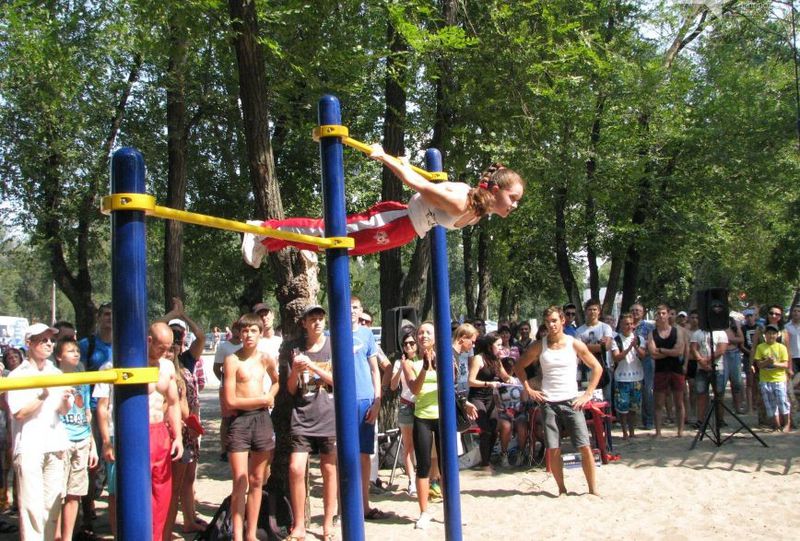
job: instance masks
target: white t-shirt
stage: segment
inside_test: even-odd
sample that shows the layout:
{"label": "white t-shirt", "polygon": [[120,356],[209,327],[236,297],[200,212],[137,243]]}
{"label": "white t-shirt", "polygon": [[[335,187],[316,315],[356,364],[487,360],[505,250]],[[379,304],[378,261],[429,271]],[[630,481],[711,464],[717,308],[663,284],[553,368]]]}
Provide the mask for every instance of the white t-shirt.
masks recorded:
{"label": "white t-shirt", "polygon": [[[280,347],[282,343],[282,336],[274,335],[269,338],[261,337],[258,342],[257,349],[260,352],[269,356],[277,363],[279,354]],[[263,388],[264,392],[268,392],[273,383],[269,374],[265,372],[263,383]]]}
{"label": "white t-shirt", "polygon": [[[393,375],[400,371],[401,391],[401,398],[409,402],[416,402],[416,396],[411,391],[409,387],[403,371],[402,370],[402,359],[395,360],[393,367]],[[414,369],[414,373],[418,374],[421,370],[424,361],[418,360],[412,363]]]}
{"label": "white t-shirt", "polygon": [[800,358],[800,326],[796,325],[790,321],[784,326],[784,328],[788,335],[788,344],[786,344],[789,350],[789,354],[790,358]]}
{"label": "white t-shirt", "polygon": [[242,345],[241,343],[237,344],[234,344],[228,341],[226,341],[219,344],[218,345],[216,353],[215,352],[214,363],[216,365],[222,365],[226,357],[232,354],[241,349]]}
{"label": "white t-shirt", "polygon": [[474,354],[472,350],[465,352],[457,353],[454,349],[453,354],[454,362],[456,362],[458,370],[456,378],[456,390],[460,392],[468,392],[469,390],[468,378],[469,374],[469,360]]}
{"label": "white t-shirt", "polygon": [[[109,398],[108,402],[109,434],[114,435],[113,399],[113,384],[105,383],[96,383],[91,397],[98,399],[103,398]],[[100,368],[100,370],[107,370],[113,368],[113,362],[110,361],[103,364]]]}
{"label": "white t-shirt", "polygon": [[[636,382],[644,380],[644,373],[641,361],[634,346],[627,354],[617,365],[614,375],[615,381],[624,382]],[[621,334],[618,335],[622,343],[622,350],[627,349],[636,338],[635,332],[627,337]],[[612,343],[612,352],[619,352],[620,349],[616,339]]]}
{"label": "white t-shirt", "polygon": [[[68,448],[69,442],[66,430],[60,419],[58,410],[61,404],[63,394],[67,387],[49,387],[47,397],[43,402],[40,408],[24,420],[15,420],[14,415],[31,402],[35,401],[43,389],[39,388],[12,390],[7,392],[7,401],[11,417],[11,435],[13,447],[13,456],[24,453],[40,454],[51,452],[63,451]],[[45,360],[42,370],[29,360],[25,360],[7,376],[11,378],[15,378],[42,375],[63,374],[50,360]]]}
{"label": "white t-shirt", "polygon": [[257,350],[270,356],[277,362],[279,354],[280,347],[282,343],[282,337],[274,334],[272,337],[268,338],[262,336],[259,340],[257,347]]}
{"label": "white t-shirt", "polygon": [[[613,338],[613,329],[607,324],[601,321],[600,321],[594,325],[590,326],[585,324],[578,328],[576,332],[576,337],[585,344],[589,345],[599,343],[601,339],[606,337]],[[607,357],[604,361],[606,362],[606,366],[610,366]]]}
{"label": "white t-shirt", "polygon": [[[713,334],[714,349],[715,355],[718,351],[721,344],[728,344],[727,333],[723,330],[714,331],[710,333],[701,329],[698,329],[691,335],[690,342],[698,344],[698,350],[701,355],[706,356],[710,356],[710,336]],[[715,368],[720,371],[723,367],[723,357],[719,356],[715,362]]]}

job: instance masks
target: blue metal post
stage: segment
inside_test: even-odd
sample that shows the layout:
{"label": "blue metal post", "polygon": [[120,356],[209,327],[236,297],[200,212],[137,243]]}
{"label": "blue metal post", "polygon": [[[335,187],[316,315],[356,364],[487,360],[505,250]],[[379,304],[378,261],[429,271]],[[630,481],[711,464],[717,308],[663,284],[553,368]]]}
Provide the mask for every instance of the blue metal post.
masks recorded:
{"label": "blue metal post", "polygon": [[[342,525],[342,539],[349,541],[363,541],[365,537],[361,482],[361,473],[357,410],[350,301],[349,260],[347,249],[326,249],[330,328],[333,364],[334,393],[337,439],[337,445]],[[329,137],[320,139],[325,228],[326,237],[346,237],[346,224],[343,155],[342,143],[339,138]],[[325,94],[318,103],[318,120],[320,125],[341,125],[341,114],[338,98]]]}
{"label": "blue metal post", "polygon": [[[462,537],[462,528],[457,443],[458,433],[456,428],[455,393],[450,320],[450,294],[446,234],[444,227],[436,226],[429,233],[431,237],[431,258],[433,286],[433,301],[436,345],[439,412],[439,426],[441,437],[442,486],[444,495],[445,534],[448,541],[460,541]],[[442,171],[442,160],[440,152],[436,149],[428,149],[425,158],[427,170],[434,172]]]}
{"label": "blue metal post", "polygon": [[[114,390],[115,440],[117,487],[117,538],[121,540],[141,541],[152,538],[152,525],[148,399],[147,384],[117,386]],[[115,367],[147,367],[146,244],[145,211],[113,211],[112,216],[112,292],[114,329],[113,350]],[[141,153],[131,148],[123,148],[114,153],[112,161],[112,193],[145,193],[144,162]]]}

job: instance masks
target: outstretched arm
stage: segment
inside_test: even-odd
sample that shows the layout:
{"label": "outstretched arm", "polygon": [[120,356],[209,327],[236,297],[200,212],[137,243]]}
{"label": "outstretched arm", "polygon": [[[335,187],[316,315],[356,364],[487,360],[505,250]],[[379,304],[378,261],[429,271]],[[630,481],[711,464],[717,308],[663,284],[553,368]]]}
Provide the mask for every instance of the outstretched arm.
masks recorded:
{"label": "outstretched arm", "polygon": [[434,183],[428,180],[397,158],[387,155],[381,146],[377,144],[373,146],[373,151],[370,157],[380,162],[396,175],[404,184],[421,195],[431,205],[455,216],[459,216],[465,213],[469,208],[468,200],[464,192],[459,192],[452,189],[452,183],[447,182],[441,183]]}

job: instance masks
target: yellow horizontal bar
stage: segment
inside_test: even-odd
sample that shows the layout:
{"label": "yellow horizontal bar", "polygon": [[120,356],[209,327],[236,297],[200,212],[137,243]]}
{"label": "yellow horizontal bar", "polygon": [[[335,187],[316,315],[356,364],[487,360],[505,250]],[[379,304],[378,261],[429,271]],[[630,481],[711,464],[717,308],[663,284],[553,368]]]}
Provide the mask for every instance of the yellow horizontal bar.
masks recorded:
{"label": "yellow horizontal bar", "polygon": [[117,368],[106,370],[22,377],[18,378],[0,378],[0,392],[10,390],[50,387],[65,387],[84,384],[109,383],[114,384],[140,384],[158,381],[159,371],[158,367],[144,367],[142,368]]}
{"label": "yellow horizontal bar", "polygon": [[[312,136],[315,141],[318,141],[320,137],[341,137],[342,143],[369,156],[373,150],[371,146],[365,143],[349,137],[347,128],[343,126],[331,125],[322,125],[313,129]],[[412,165],[410,167],[416,172],[428,180],[433,181],[444,181],[448,180],[448,176],[446,172],[431,172]],[[388,157],[400,164],[400,159],[393,156]]]}
{"label": "yellow horizontal bar", "polygon": [[115,210],[138,210],[145,211],[146,214],[150,214],[156,206],[156,202],[155,197],[147,194],[129,193],[117,193],[103,197],[101,204],[101,213],[108,215]]}
{"label": "yellow horizontal bar", "polygon": [[144,194],[131,194],[126,193],[104,196],[101,209],[106,213],[119,210],[144,210],[147,215],[158,218],[167,219],[230,231],[255,234],[283,240],[317,246],[324,249],[337,248],[352,248],[356,245],[354,239],[347,237],[318,237],[289,232],[251,224],[155,205],[149,207],[148,202],[152,196],[138,197]]}

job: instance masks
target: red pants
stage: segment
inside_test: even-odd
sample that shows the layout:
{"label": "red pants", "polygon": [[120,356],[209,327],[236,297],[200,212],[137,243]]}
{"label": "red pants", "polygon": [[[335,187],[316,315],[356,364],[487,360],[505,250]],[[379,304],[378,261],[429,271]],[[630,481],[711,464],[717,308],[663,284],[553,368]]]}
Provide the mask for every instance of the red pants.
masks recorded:
{"label": "red pants", "polygon": [[[356,256],[379,252],[407,244],[414,240],[416,235],[408,216],[407,205],[393,201],[383,201],[369,208],[365,212],[347,216],[347,236],[355,240],[355,248],[349,251],[349,255]],[[324,236],[324,219],[304,218],[289,218],[282,220],[270,220],[263,222],[263,226],[284,231],[320,237]],[[262,243],[268,251],[275,251],[291,246],[305,250],[318,251],[317,246],[271,238],[265,238]]]}
{"label": "red pants", "polygon": [[171,437],[166,423],[149,424],[150,432],[150,459],[153,541],[161,541],[170,504],[172,488],[172,471],[170,455]]}

